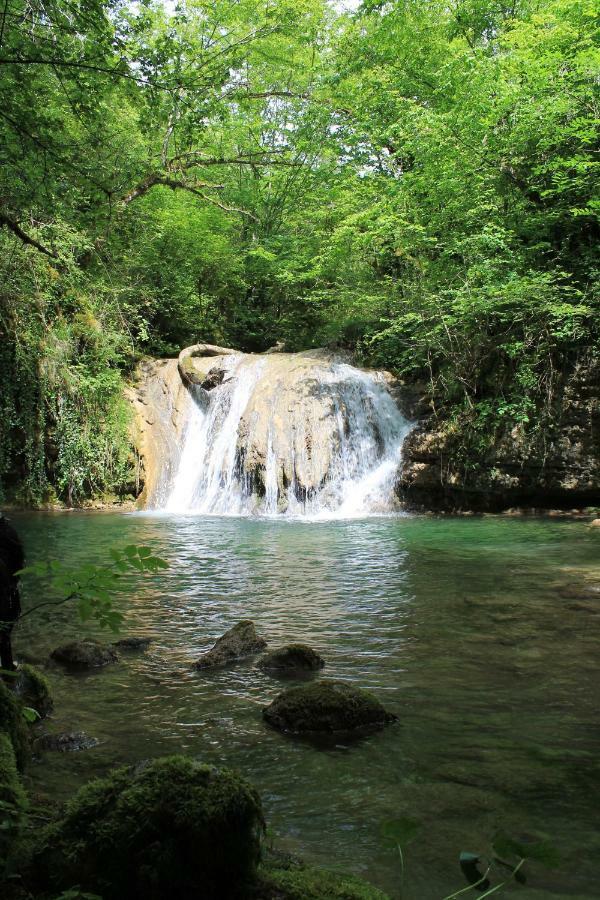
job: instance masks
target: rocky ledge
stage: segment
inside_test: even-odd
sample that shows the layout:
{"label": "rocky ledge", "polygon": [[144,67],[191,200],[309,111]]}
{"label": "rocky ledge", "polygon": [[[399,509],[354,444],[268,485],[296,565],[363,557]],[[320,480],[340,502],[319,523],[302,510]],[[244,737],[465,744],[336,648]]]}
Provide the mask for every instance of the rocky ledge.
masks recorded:
{"label": "rocky ledge", "polygon": [[[414,508],[437,510],[501,511],[513,507],[533,507],[541,509],[568,509],[600,506],[600,360],[589,353],[582,353],[557,381],[549,415],[540,411],[537,421],[541,422],[545,414],[551,425],[538,429],[531,423],[517,425],[498,432],[485,451],[469,446],[461,429],[443,417],[423,416],[424,406],[422,402],[416,411],[422,415],[420,423],[408,436],[403,446],[403,463],[397,484],[397,492],[403,501]],[[414,405],[413,393],[408,388],[405,402]]]}

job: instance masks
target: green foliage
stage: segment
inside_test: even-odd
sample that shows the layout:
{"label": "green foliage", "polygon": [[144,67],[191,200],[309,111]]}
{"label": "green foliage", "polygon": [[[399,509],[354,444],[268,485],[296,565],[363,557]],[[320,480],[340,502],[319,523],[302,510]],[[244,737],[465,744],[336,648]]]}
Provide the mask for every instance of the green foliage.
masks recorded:
{"label": "green foliage", "polygon": [[136,492],[136,460],[130,444],[122,387],[140,354],[174,355],[182,346],[206,340],[257,352],[282,339],[291,350],[324,344],[357,349],[365,361],[429,383],[436,404],[468,444],[482,450],[511,425],[545,429],[560,376],[599,339],[598,69],[600,58],[598,13],[593,0],[522,0],[509,6],[487,0],[363,2],[354,14],[343,14],[321,0],[241,2],[186,0],[171,10],[155,2],[117,7],[99,0],[75,6],[60,0],[40,5],[16,1],[0,15],[2,25],[0,213],[0,481],[4,491],[31,503],[57,498],[71,506],[108,493],[126,496]]}
{"label": "green foliage", "polygon": [[255,791],[236,772],[200,765],[183,757],[173,756],[154,761],[133,771],[126,768],[116,770],[106,778],[89,783],[68,803],[64,816],[46,831],[36,861],[38,875],[60,887],[78,882],[84,889],[98,892],[105,898],[190,898],[200,896],[214,898],[232,896],[255,878],[263,821],[260,801]]}
{"label": "green foliage", "polygon": [[29,741],[27,728],[22,711],[22,705],[13,691],[6,686],[0,678],[0,735],[6,735],[10,740],[18,769],[22,771],[29,756]]}
{"label": "green foliage", "polygon": [[353,876],[297,865],[286,868],[266,867],[261,871],[262,890],[260,896],[267,898],[281,898],[281,900],[386,900],[387,895],[370,885]]}
{"label": "green foliage", "polygon": [[19,574],[27,581],[31,580],[33,588],[41,583],[45,584],[45,592],[55,598],[27,608],[20,618],[30,615],[43,607],[61,605],[68,602],[75,602],[80,619],[84,622],[93,619],[101,626],[117,632],[125,616],[114,606],[114,594],[121,588],[121,578],[128,573],[154,574],[169,567],[164,559],[152,554],[151,548],[145,546],[129,545],[122,549],[114,548],[110,551],[111,562],[103,565],[88,563],[72,566],[58,560],[40,561],[24,568]]}
{"label": "green foliage", "polygon": [[9,735],[0,729],[0,884],[4,876],[10,873],[17,845],[24,826],[27,806],[26,796],[18,774],[14,750]]}

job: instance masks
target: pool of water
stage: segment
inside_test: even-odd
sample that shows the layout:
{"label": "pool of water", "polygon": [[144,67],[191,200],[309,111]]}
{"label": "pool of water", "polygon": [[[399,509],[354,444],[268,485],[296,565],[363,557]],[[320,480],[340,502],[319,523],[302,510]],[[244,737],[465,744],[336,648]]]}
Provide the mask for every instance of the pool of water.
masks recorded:
{"label": "pool of water", "polygon": [[[83,730],[101,741],[96,748],[73,754],[48,753],[28,770],[32,789],[41,795],[62,801],[80,784],[113,766],[176,751],[240,769],[260,790],[274,843],[318,865],[353,872],[403,900],[438,900],[466,885],[457,863],[461,851],[487,854],[498,830],[520,841],[548,840],[561,856],[558,868],[526,864],[527,884],[513,885],[499,893],[538,897],[591,898],[598,896],[599,677],[600,533],[582,522],[547,519],[402,517],[330,522],[312,522],[103,513],[21,514],[12,518],[24,537],[29,561],[45,559],[104,562],[111,547],[134,543],[149,545],[169,562],[169,571],[130,583],[118,602],[128,614],[122,634],[151,635],[155,641],[146,653],[123,656],[119,663],[84,676],[48,668],[56,699],[52,730]],[[317,649],[328,663],[323,673],[372,690],[398,717],[398,723],[361,741],[321,747],[274,732],[262,721],[261,710],[282,687],[248,660],[217,671],[195,672],[190,663],[240,618],[251,618],[272,646],[300,639]],[[78,622],[74,610],[48,608],[23,622],[15,637],[16,648],[42,661],[59,642],[96,629]],[[412,836],[403,848],[405,868],[402,890],[398,852],[381,837],[383,822],[410,819]],[[25,595],[25,607],[39,601],[42,586]]]}

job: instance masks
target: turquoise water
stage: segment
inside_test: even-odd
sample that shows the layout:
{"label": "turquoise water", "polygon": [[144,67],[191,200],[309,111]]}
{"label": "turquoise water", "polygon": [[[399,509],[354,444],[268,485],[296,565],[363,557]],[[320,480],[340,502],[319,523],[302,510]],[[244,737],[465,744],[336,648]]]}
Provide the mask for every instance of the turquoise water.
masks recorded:
{"label": "turquoise water", "polygon": [[[599,677],[600,533],[582,522],[547,519],[406,517],[314,523],[230,518],[157,517],[109,513],[15,514],[31,562],[41,558],[103,562],[111,546],[145,543],[170,562],[168,572],[132,583],[119,601],[128,614],[123,634],[148,634],[156,639],[147,653],[124,656],[118,664],[83,676],[48,670],[57,699],[52,730],[83,730],[100,740],[98,747],[77,754],[48,754],[28,770],[33,789],[42,796],[65,800],[77,786],[114,765],[177,751],[238,768],[260,789],[274,843],[314,863],[356,873],[400,898],[400,869],[397,851],[381,839],[382,822],[400,818],[414,820],[413,839],[405,845],[404,899],[437,900],[465,885],[457,862],[461,850],[486,854],[498,829],[519,840],[548,840],[561,854],[560,866],[553,870],[527,863],[527,884],[498,892],[497,896],[593,898],[598,896]],[[282,687],[248,660],[222,670],[196,673],[189,664],[240,618],[251,618],[273,646],[293,639],[308,642],[327,659],[324,673],[372,690],[399,718],[398,724],[356,743],[320,747],[275,733],[262,722],[261,709]],[[74,612],[65,607],[25,619],[15,639],[16,647],[41,661],[65,638],[96,631],[77,622]],[[25,598],[25,606],[40,600],[41,587]]]}

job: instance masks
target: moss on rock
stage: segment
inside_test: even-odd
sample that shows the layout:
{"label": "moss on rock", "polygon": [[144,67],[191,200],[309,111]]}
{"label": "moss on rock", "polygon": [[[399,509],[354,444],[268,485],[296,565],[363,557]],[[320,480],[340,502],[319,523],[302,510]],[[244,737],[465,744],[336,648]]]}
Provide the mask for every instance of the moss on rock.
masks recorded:
{"label": "moss on rock", "polygon": [[0,880],[10,869],[10,865],[18,844],[24,824],[27,805],[25,792],[18,775],[15,753],[9,735],[1,731],[0,736]]}
{"label": "moss on rock", "polygon": [[265,654],[256,665],[265,671],[286,674],[301,674],[316,671],[324,667],[325,663],[321,656],[307,645],[300,643],[294,643],[273,650]]}
{"label": "moss on rock", "polygon": [[16,695],[0,679],[0,734],[5,733],[11,742],[14,752],[18,770],[22,771],[29,756],[29,739],[27,727],[23,716],[22,705]]}
{"label": "moss on rock", "polygon": [[188,758],[174,756],[157,760],[137,770],[122,768],[84,787],[68,805],[64,817],[48,829],[36,861],[36,870],[43,883],[48,881],[60,890],[76,883],[111,900],[173,900],[198,900],[199,896],[207,900],[243,896],[243,887],[254,880],[260,853],[260,837],[264,824],[260,800],[254,789],[235,772],[197,764]]}
{"label": "moss on rock", "polygon": [[221,636],[210,650],[200,656],[194,665],[197,670],[223,665],[227,663],[262,651],[267,645],[267,641],[258,635],[253,622],[249,620],[243,620],[235,625]]}
{"label": "moss on rock", "polygon": [[298,733],[307,732],[324,732],[349,731],[382,727],[397,718],[389,713],[373,695],[343,682],[331,680],[321,680],[309,684],[292,687],[280,693],[269,706],[263,709],[263,715],[267,722],[281,731]]}
{"label": "moss on rock", "polygon": [[24,705],[33,708],[43,718],[53,711],[53,700],[50,685],[45,676],[30,664],[24,664],[19,667],[19,675],[16,681],[16,693]]}
{"label": "moss on rock", "polygon": [[259,900],[389,900],[388,896],[372,886],[352,876],[297,865],[286,868],[265,868],[261,870],[261,888],[258,894]]}
{"label": "moss on rock", "polygon": [[56,648],[51,654],[51,658],[68,668],[82,670],[102,667],[118,661],[118,654],[112,645],[104,645],[93,639],[85,639],[73,641]]}

